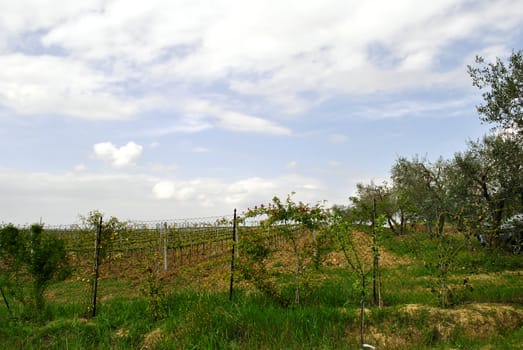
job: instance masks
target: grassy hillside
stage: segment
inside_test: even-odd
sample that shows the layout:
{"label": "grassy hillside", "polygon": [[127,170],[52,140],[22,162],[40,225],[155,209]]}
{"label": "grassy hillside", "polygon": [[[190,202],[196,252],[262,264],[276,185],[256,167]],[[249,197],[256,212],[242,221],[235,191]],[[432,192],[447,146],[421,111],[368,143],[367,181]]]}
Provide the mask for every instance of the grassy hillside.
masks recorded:
{"label": "grassy hillside", "polygon": [[[240,273],[236,273],[233,300],[229,302],[230,254],[224,253],[219,259],[207,260],[156,274],[147,268],[154,259],[137,264],[127,262],[124,257],[102,266],[102,277],[99,283],[99,309],[96,318],[85,318],[89,297],[89,287],[82,279],[86,272],[78,267],[71,279],[51,286],[47,292],[47,309],[37,318],[26,315],[21,304],[12,299],[10,315],[5,305],[0,306],[0,340],[3,349],[106,349],[360,349],[360,312],[361,290],[358,274],[348,267],[343,254],[337,249],[325,253],[319,271],[306,264],[301,285],[300,306],[291,303],[284,307],[268,294],[262,292]],[[380,349],[523,349],[523,258],[503,251],[485,251],[474,242],[467,243],[458,235],[445,244],[461,247],[445,269],[450,307],[439,307],[442,243],[419,232],[403,236],[385,235],[381,241],[380,263],[383,307],[373,306],[370,273],[366,287],[364,341]],[[282,299],[294,300],[294,256],[287,242],[275,246],[266,264],[267,273]],[[357,231],[354,235],[354,243],[363,265],[369,273],[372,266],[369,235]],[[154,314],[150,306],[155,304],[162,312]]]}

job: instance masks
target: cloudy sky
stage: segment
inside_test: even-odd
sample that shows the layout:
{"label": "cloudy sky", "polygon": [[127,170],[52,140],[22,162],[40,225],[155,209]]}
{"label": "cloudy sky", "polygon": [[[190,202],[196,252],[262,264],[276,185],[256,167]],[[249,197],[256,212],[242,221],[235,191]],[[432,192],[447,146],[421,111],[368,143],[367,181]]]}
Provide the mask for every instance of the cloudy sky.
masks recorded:
{"label": "cloudy sky", "polygon": [[481,92],[472,87],[466,68],[478,53],[490,60],[523,48],[523,2],[519,0],[395,0],[285,0],[201,0],[80,0],[1,0],[0,13],[0,222],[66,224],[76,222],[79,215],[95,209],[123,219],[149,220],[225,215],[294,191],[296,200],[345,204],[359,182],[387,180],[391,166],[399,156],[421,155],[431,160],[452,155],[489,130],[480,123],[474,106],[481,102]]}

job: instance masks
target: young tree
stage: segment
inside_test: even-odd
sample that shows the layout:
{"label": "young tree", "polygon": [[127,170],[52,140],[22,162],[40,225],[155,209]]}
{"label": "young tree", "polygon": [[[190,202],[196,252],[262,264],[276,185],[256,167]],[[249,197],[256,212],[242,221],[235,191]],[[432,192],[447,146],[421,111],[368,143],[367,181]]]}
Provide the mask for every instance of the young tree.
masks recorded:
{"label": "young tree", "polygon": [[[295,291],[294,304],[301,304],[302,284],[307,262],[311,263],[316,269],[320,268],[323,253],[328,244],[326,240],[327,236],[322,234],[321,229],[326,222],[327,217],[321,203],[311,206],[301,202],[297,203],[292,200],[293,193],[283,202],[275,196],[270,204],[257,207],[248,211],[245,217],[265,217],[262,226],[268,228],[275,226],[279,231],[283,239],[291,244],[295,263],[294,274],[294,285]],[[273,297],[277,296],[274,285],[265,276],[269,275],[264,263],[271,252],[266,238],[251,231],[251,237],[241,238],[243,242],[241,248],[244,253],[243,266],[240,266],[254,282],[264,293]]]}
{"label": "young tree", "polygon": [[90,284],[90,304],[87,311],[92,317],[96,316],[97,296],[99,273],[100,265],[111,258],[112,249],[116,242],[122,242],[127,232],[127,223],[119,221],[115,216],[104,220],[104,214],[99,211],[95,210],[90,212],[87,216],[80,216],[83,226],[84,232],[93,239],[95,248],[94,251],[94,263],[93,274],[88,280]]}
{"label": "young tree", "polygon": [[360,292],[360,343],[361,345],[365,344],[365,309],[367,277],[370,271],[367,269],[361,256],[355,245],[352,226],[347,217],[340,215],[340,212],[335,210],[330,212],[329,222],[330,221],[329,229],[330,233],[334,238],[344,255],[347,264],[352,271],[358,275],[359,280],[358,285]]}
{"label": "young tree", "polygon": [[43,226],[35,224],[30,227],[30,235],[29,239],[30,245],[30,249],[28,256],[28,271],[33,279],[33,294],[37,310],[42,310],[45,304],[44,293],[47,288],[52,282],[65,280],[69,276],[71,272],[63,240],[61,240],[53,236],[44,233]]}
{"label": "young tree", "polygon": [[[42,225],[35,224],[31,226],[28,231],[22,231],[11,225],[6,226],[0,230],[0,255],[1,261],[0,265],[4,266],[5,270],[2,277],[12,278],[18,282],[17,275],[20,274],[31,280],[31,295],[32,295],[36,312],[40,312],[44,309],[45,303],[44,294],[48,286],[54,282],[64,280],[70,275],[71,271],[63,240],[61,240],[52,235],[45,233]],[[23,298],[20,285],[16,286],[10,285],[8,286],[18,289],[17,294]],[[2,292],[4,299],[4,303],[8,304],[3,288]],[[3,287],[3,282],[0,287]]]}
{"label": "young tree", "polygon": [[11,310],[8,299],[8,296],[23,298],[21,287],[17,284],[19,274],[22,270],[25,259],[24,255],[27,251],[26,247],[25,236],[21,235],[19,229],[10,224],[0,229],[0,290],[4,303],[11,314]]}

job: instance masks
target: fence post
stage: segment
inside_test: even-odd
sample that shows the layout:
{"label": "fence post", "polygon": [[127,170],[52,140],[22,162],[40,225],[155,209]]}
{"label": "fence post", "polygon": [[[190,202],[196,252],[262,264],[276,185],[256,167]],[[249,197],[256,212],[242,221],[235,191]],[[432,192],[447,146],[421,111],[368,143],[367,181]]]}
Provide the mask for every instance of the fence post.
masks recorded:
{"label": "fence post", "polygon": [[168,229],[167,222],[164,222],[163,232],[164,236],[164,270],[167,271],[168,271]]}
{"label": "fence post", "polygon": [[99,273],[100,251],[101,236],[102,230],[102,223],[103,217],[100,217],[100,219],[96,234],[95,245],[94,273],[95,273],[93,284],[92,307],[92,317],[96,317],[97,296],[97,292]]}
{"label": "fence post", "polygon": [[214,223],[215,235],[215,256],[218,256],[219,252],[219,244],[218,227],[218,223],[216,222]]}
{"label": "fence post", "polygon": [[234,209],[233,222],[233,228],[232,237],[233,241],[232,245],[231,262],[231,269],[230,282],[229,301],[232,301],[233,293],[234,273],[235,248],[237,242],[236,227],[236,209]]}
{"label": "fence post", "polygon": [[380,309],[383,305],[381,294],[381,280],[379,264],[379,257],[378,234],[378,230],[382,228],[376,228],[377,222],[377,214],[376,199],[374,196],[373,201],[372,226],[372,235],[373,243],[372,241],[373,263],[373,301],[376,306],[377,304]]}

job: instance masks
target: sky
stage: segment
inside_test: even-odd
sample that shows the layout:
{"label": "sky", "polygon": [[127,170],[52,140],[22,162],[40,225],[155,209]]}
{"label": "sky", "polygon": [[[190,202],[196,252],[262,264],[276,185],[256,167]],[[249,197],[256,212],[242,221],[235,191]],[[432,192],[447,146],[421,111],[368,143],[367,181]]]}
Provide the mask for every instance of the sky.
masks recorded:
{"label": "sky", "polygon": [[473,87],[466,68],[479,54],[491,61],[523,48],[523,0],[392,0],[259,0],[80,0],[0,0],[0,223],[72,224],[93,209],[123,220],[160,220],[230,215],[235,207],[241,212],[257,204],[270,202],[275,195],[283,198],[295,191],[294,201],[347,205],[358,183],[385,182],[397,157],[453,158],[454,153],[466,149],[468,140],[477,140],[490,129],[480,122],[475,106],[481,103],[481,91]]}

